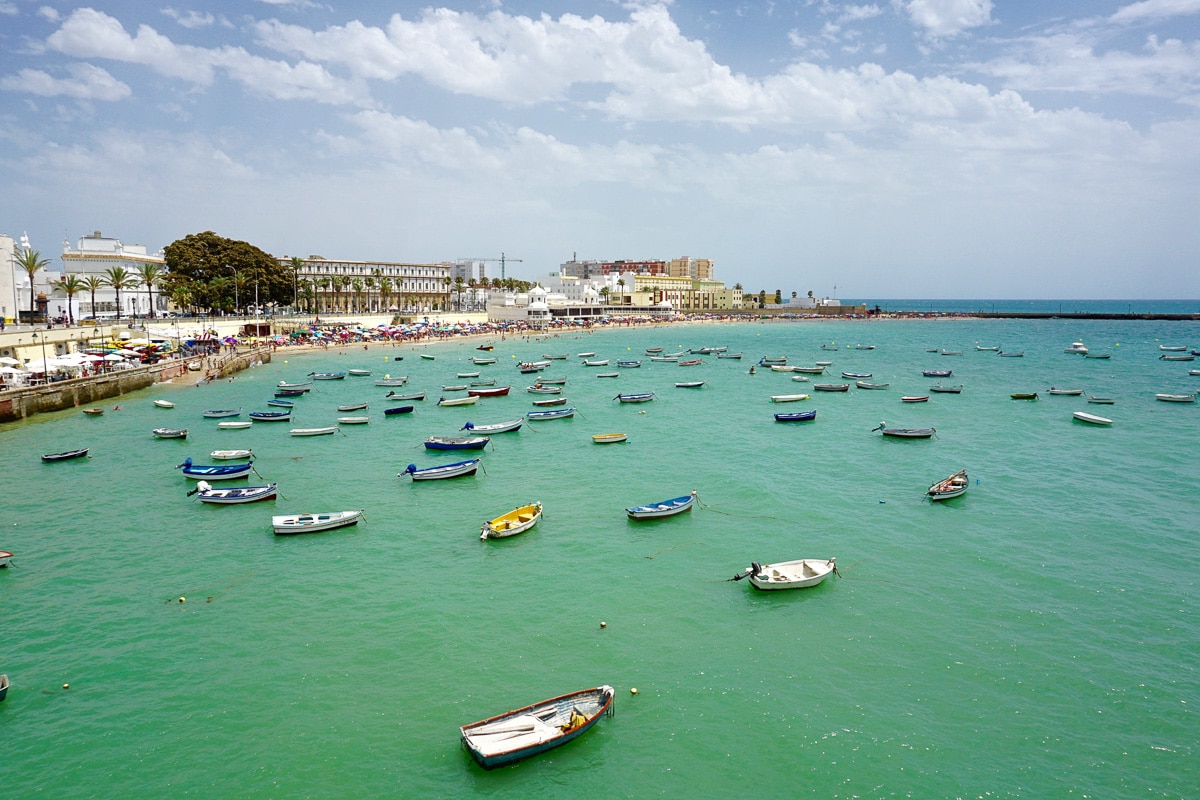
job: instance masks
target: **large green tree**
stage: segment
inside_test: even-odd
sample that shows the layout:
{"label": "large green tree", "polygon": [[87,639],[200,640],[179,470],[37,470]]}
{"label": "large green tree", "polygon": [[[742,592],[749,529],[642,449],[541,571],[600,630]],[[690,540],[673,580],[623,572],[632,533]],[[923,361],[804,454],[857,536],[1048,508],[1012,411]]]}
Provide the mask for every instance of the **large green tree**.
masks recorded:
{"label": "large green tree", "polygon": [[28,274],[30,285],[30,321],[35,320],[36,310],[34,295],[34,281],[36,273],[44,268],[50,263],[49,259],[42,259],[38,250],[25,249],[20,252],[16,259],[16,265]]}
{"label": "large green tree", "polygon": [[[231,301],[236,296],[236,305],[243,306],[254,301],[256,293],[259,304],[287,305],[293,301],[295,290],[293,266],[280,264],[273,256],[246,242],[221,237],[210,230],[176,240],[164,248],[167,271],[159,283],[161,289],[171,295],[179,286],[187,286],[192,293],[192,302],[199,308],[229,310]],[[218,278],[231,278],[239,288],[236,293],[229,290],[234,283],[215,283]]]}

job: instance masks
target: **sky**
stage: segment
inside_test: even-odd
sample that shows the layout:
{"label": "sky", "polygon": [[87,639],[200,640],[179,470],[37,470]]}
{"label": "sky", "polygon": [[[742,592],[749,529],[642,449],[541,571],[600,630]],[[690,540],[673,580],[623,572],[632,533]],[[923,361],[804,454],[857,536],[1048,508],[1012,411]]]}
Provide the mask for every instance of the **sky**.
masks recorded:
{"label": "sky", "polygon": [[508,275],[533,280],[568,260],[712,258],[717,278],[748,290],[854,298],[1200,299],[1200,0],[875,0],[455,2],[271,0],[57,3],[0,0],[0,229],[58,261],[62,245],[94,230],[157,251],[180,237],[209,230],[279,255],[410,262],[505,258]]}

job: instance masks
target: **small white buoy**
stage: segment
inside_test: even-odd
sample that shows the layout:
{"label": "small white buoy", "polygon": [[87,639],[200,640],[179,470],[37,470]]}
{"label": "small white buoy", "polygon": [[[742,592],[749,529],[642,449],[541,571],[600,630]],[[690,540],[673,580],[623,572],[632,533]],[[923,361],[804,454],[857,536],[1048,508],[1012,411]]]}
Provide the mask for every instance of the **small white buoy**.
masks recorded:
{"label": "small white buoy", "polygon": [[630,692],[630,693],[634,695],[638,694],[638,689],[635,687],[631,687]]}
{"label": "small white buoy", "polygon": [[181,596],[180,598],[179,596],[179,603],[182,604],[186,602],[186,601],[185,597]]}
{"label": "small white buoy", "polygon": [[65,690],[69,690],[70,686],[69,683],[64,683],[62,687]]}
{"label": "small white buoy", "polygon": [[605,621],[601,621],[600,624],[601,629],[606,628],[606,623]]}

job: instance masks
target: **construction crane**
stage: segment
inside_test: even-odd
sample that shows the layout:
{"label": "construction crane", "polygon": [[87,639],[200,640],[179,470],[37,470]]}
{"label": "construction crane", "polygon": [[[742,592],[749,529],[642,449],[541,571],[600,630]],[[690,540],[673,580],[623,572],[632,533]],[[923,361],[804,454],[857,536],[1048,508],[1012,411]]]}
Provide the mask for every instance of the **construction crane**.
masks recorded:
{"label": "construction crane", "polygon": [[506,271],[505,267],[507,262],[523,262],[523,259],[517,258],[507,258],[503,251],[499,259],[493,258],[474,258],[460,259],[464,261],[499,262],[501,265],[501,278],[502,280],[506,278]]}

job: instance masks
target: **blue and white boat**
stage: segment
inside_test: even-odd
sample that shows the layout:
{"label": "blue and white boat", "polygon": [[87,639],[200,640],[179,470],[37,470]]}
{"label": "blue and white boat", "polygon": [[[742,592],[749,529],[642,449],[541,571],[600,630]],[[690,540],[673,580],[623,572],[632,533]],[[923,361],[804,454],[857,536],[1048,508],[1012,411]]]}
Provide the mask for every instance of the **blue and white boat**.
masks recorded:
{"label": "blue and white boat", "polygon": [[412,413],[414,410],[414,406],[410,405],[401,406],[391,407],[384,410],[385,416],[393,416]]}
{"label": "blue and white boat", "polygon": [[622,393],[613,398],[623,403],[641,403],[653,400],[655,397],[655,392],[646,392],[642,393]]}
{"label": "blue and white boat", "polygon": [[639,360],[618,360],[616,365],[620,368],[636,368],[641,366],[642,362]]}
{"label": "blue and white boat", "polygon": [[526,419],[530,421],[559,419],[573,417],[575,412],[575,407],[566,407],[568,408],[555,409],[540,411],[532,411],[526,412]]}
{"label": "blue and white boat", "polygon": [[460,727],[461,742],[484,769],[490,769],[536,755],[570,742],[589,730],[606,714],[611,715],[615,690],[610,686],[605,685],[552,698]]}
{"label": "blue and white boat", "polygon": [[290,409],[294,408],[294,401],[275,398],[277,399],[268,400],[266,405],[270,406]]}
{"label": "blue and white boat", "polygon": [[196,489],[190,491],[188,495],[196,494],[198,499],[202,502],[213,504],[239,504],[274,499],[277,495],[277,484],[273,483],[268,485],[230,488],[212,488],[207,482],[202,480],[197,485]]}
{"label": "blue and white boat", "polygon": [[258,422],[291,421],[291,409],[277,412],[260,411],[250,412],[247,416],[252,420]]}
{"label": "blue and white boat", "polygon": [[809,411],[786,413],[778,413],[774,414],[775,420],[779,422],[797,422],[812,421],[816,415],[816,410],[809,410]]}
{"label": "blue and white boat", "polygon": [[338,372],[317,372],[309,373],[309,376],[316,380],[343,380],[346,376],[346,372],[342,371]]}
{"label": "blue and white boat", "polygon": [[524,423],[524,418],[519,418],[514,420],[499,423],[480,425],[476,425],[469,421],[465,423],[461,430],[465,430],[480,434],[491,434],[518,431]]}
{"label": "blue and white boat", "polygon": [[248,477],[253,468],[253,461],[244,464],[228,465],[194,465],[191,458],[187,458],[183,463],[177,465],[176,469],[182,469],[183,475],[187,478],[199,480],[224,480]]}
{"label": "blue and white boat", "polygon": [[460,437],[449,437],[431,436],[425,440],[424,445],[426,449],[445,450],[481,450],[490,442],[490,437],[486,436]]}
{"label": "blue and white boat", "polygon": [[690,510],[697,498],[697,492],[693,491],[688,495],[682,496],[650,504],[626,508],[627,515],[632,519],[639,520],[673,516]]}
{"label": "blue and white boat", "polygon": [[475,459],[432,467],[418,469],[415,464],[408,465],[404,472],[398,474],[398,478],[409,474],[414,481],[447,479],[475,474],[482,459]]}
{"label": "blue and white boat", "polygon": [[212,419],[237,417],[241,415],[241,408],[236,409],[227,409],[207,410],[201,413],[203,417]]}

